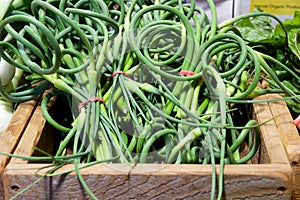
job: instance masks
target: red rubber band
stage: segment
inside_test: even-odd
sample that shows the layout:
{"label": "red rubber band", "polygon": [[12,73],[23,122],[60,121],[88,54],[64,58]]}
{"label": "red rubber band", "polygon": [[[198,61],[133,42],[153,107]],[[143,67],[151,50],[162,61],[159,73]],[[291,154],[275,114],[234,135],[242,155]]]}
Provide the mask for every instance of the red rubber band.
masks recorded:
{"label": "red rubber band", "polygon": [[116,71],[112,73],[112,75],[106,80],[111,80],[112,78],[118,74],[121,74],[126,76],[129,77],[129,75],[122,71]]}
{"label": "red rubber band", "polygon": [[195,75],[195,73],[191,71],[183,70],[179,72],[179,75],[191,76]]}
{"label": "red rubber band", "polygon": [[[179,75],[192,76],[196,75],[195,74],[194,72],[186,70],[183,70],[179,72]],[[202,81],[202,78],[200,77],[197,79],[200,81]]]}
{"label": "red rubber band", "polygon": [[79,110],[80,111],[82,107],[84,107],[87,103],[92,102],[97,102],[104,103],[103,99],[102,99],[98,97],[94,97],[87,99],[87,100],[80,103],[78,108]]}

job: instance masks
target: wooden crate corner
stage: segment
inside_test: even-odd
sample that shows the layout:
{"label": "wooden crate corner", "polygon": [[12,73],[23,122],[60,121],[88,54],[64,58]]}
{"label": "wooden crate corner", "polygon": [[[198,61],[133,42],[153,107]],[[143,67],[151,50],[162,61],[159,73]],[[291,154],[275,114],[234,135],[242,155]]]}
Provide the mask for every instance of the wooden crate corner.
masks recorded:
{"label": "wooden crate corner", "polygon": [[[269,102],[267,105],[271,113],[274,118],[274,122],[276,125],[278,132],[280,138],[284,147],[286,153],[288,157],[289,162],[292,167],[293,175],[292,180],[293,188],[292,195],[292,199],[296,200],[300,200],[300,139],[299,132],[296,127],[293,123],[293,119],[285,101],[281,101]],[[267,94],[256,99],[279,99],[283,97],[278,94]]]}

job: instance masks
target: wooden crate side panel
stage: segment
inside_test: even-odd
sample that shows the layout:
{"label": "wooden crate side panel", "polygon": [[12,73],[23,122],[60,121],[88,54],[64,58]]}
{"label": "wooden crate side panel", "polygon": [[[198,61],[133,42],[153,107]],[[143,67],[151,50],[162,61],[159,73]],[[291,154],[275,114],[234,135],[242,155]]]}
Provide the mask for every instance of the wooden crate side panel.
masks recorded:
{"label": "wooden crate side panel", "polygon": [[[7,153],[13,153],[25,129],[28,124],[30,118],[35,110],[37,101],[36,100],[32,100],[20,104],[16,109],[12,118],[7,128],[0,136],[0,152]],[[3,193],[4,195],[3,183],[2,178],[4,169],[8,163],[10,159],[10,157],[2,155],[0,155],[0,199],[4,198]]]}
{"label": "wooden crate side panel", "polygon": [[[286,101],[279,101],[277,102],[270,102],[268,103],[272,114],[274,116],[274,120],[278,129],[280,137],[286,150],[291,164],[294,162],[297,163],[300,161],[300,140],[299,133],[297,129],[293,123],[293,119],[287,106],[285,102]],[[270,99],[276,98],[280,98],[282,97],[278,94],[269,94],[268,97]]]}
{"label": "wooden crate side panel", "polygon": [[[0,135],[0,152],[8,153],[12,153],[18,144],[20,139],[30,120],[30,119],[34,112],[36,107],[37,102],[34,100],[30,100],[32,101],[25,102],[20,104],[17,108],[7,128],[4,132],[4,133]],[[0,155],[0,168],[3,168],[6,164],[7,162],[10,158],[6,156],[2,155]]]}
{"label": "wooden crate side panel", "polygon": [[[30,121],[23,134],[23,136],[20,140],[20,144],[23,144],[19,146],[18,147],[14,153],[16,155],[20,155],[25,156],[32,155],[34,151],[33,147],[37,145],[40,139],[43,132],[44,126],[45,128],[46,121],[43,117],[43,115],[39,107],[38,108],[34,113]],[[22,163],[24,164],[28,162],[28,161],[18,158],[13,157],[12,159],[11,157],[11,163]]]}
{"label": "wooden crate side panel", "polygon": [[[41,155],[34,150],[33,147],[37,147],[42,149],[44,151],[48,152],[52,152],[54,147],[53,144],[54,137],[53,136],[54,132],[54,128],[48,123],[47,122],[43,115],[41,108],[40,102],[39,102],[34,112],[31,117],[29,122],[26,127],[20,140],[20,144],[16,149],[14,152],[15,155],[30,156],[34,154],[38,154]],[[29,163],[27,162],[29,161],[14,157],[10,159],[10,163],[15,163],[24,164]],[[48,101],[47,108],[51,111],[53,104],[54,106],[55,100],[57,98],[55,98]],[[51,91],[51,88],[50,90],[45,92],[44,95],[49,94],[47,93]]]}
{"label": "wooden crate side panel", "polygon": [[[267,122],[259,126],[259,129],[261,133],[261,137],[263,142],[263,146],[266,150],[261,152],[260,159],[260,163],[276,163],[289,164],[289,162],[283,145],[279,136],[279,134],[277,126],[274,120],[270,120],[274,117],[273,116],[269,107],[268,103],[255,103],[253,106],[253,112],[254,116],[257,120],[260,123],[265,122]],[[260,99],[264,99],[264,97],[259,97],[258,100]]]}
{"label": "wooden crate side panel", "polygon": [[[101,164],[87,168],[81,170],[81,173],[91,189],[99,199],[170,199],[174,198],[179,199],[209,199],[211,190],[211,165],[179,165],[139,164],[134,166],[113,164]],[[228,165],[225,169],[225,183],[226,199],[241,198],[282,200],[285,199],[290,199],[290,180],[287,165],[279,164],[274,165]],[[75,173],[71,173],[65,176],[56,176],[46,178],[18,198],[20,199],[86,199],[87,195],[79,183]],[[5,194],[7,199],[36,180],[39,176],[33,176],[37,168],[43,165],[39,165],[29,164],[24,167],[19,164],[12,164],[7,167],[5,177],[5,188],[8,188]],[[73,166],[65,166],[62,170],[68,169]]]}

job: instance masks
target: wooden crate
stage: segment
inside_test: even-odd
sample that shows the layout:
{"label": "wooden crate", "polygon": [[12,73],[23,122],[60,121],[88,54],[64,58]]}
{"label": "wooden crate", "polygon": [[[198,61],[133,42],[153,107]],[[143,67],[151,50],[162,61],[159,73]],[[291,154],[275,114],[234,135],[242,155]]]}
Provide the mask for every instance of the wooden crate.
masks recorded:
{"label": "wooden crate", "polygon": [[[287,106],[285,101],[277,101],[279,102],[268,103],[268,108],[269,106],[270,111],[275,118],[274,119],[276,125],[282,142],[286,151],[289,161],[293,171],[293,199],[300,200],[300,138],[299,133],[296,127],[293,123],[293,119]],[[281,98],[280,94],[269,94],[258,98],[259,99],[268,99]]]}
{"label": "wooden crate", "polygon": [[[25,102],[17,106],[16,110],[7,129],[6,128],[5,132],[0,135],[0,152],[7,153],[13,153],[25,129],[28,125],[30,119],[36,108],[37,103],[37,99]],[[3,180],[3,176],[4,170],[10,159],[9,157],[0,154],[0,199],[4,198]]]}
{"label": "wooden crate", "polygon": [[[91,189],[99,199],[202,199],[209,199],[211,188],[211,165],[202,165],[184,164],[180,165],[164,164],[139,164],[135,165],[117,164],[99,164],[93,166],[81,169],[81,173],[87,183]],[[278,129],[274,120],[272,120],[260,127],[262,139],[262,144],[260,150],[251,164],[231,165],[225,165],[225,178],[224,182],[226,199],[291,199],[292,191],[292,170],[282,142],[280,138]],[[67,175],[63,175],[51,177],[46,177],[39,182],[20,196],[19,199],[84,199],[89,198],[80,184],[75,173],[72,172]],[[40,178],[36,173],[39,168],[40,175],[47,170],[42,168],[49,165],[44,163],[29,163],[20,159],[12,158],[6,168],[3,179],[5,191],[5,199],[8,199]],[[33,151],[32,146],[49,145],[56,139],[51,139],[50,131],[47,131],[46,123],[42,118],[39,106],[35,111],[14,153],[24,155],[32,155]],[[258,104],[254,106],[255,116],[260,122],[268,120],[273,117],[270,111],[268,104]],[[61,171],[73,169],[74,165],[67,165],[58,170]]]}

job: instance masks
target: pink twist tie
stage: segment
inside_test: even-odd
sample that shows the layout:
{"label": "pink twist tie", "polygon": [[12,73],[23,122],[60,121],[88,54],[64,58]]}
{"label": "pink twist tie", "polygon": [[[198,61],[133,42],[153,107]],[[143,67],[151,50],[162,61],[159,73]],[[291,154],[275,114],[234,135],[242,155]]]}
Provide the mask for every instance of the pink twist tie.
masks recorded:
{"label": "pink twist tie", "polygon": [[121,74],[126,76],[129,77],[129,75],[122,71],[116,71],[114,72],[113,72],[111,76],[107,79],[108,81],[112,79],[112,78],[118,74]]}
{"label": "pink twist tie", "polygon": [[97,102],[104,103],[103,99],[102,99],[98,97],[94,97],[90,98],[88,100],[84,101],[83,102],[79,104],[79,109],[78,107],[79,111],[80,113],[81,108],[85,106],[87,103],[92,102]]}
{"label": "pink twist tie", "polygon": [[[183,70],[179,72],[179,75],[192,76],[196,75],[195,74],[194,72],[186,70]],[[200,77],[197,79],[200,81],[202,81],[202,78]]]}

